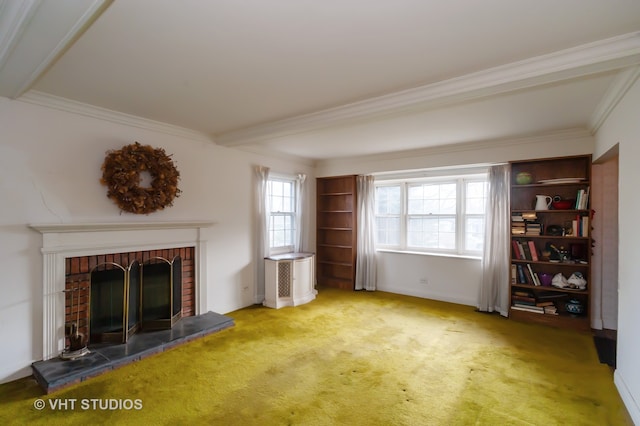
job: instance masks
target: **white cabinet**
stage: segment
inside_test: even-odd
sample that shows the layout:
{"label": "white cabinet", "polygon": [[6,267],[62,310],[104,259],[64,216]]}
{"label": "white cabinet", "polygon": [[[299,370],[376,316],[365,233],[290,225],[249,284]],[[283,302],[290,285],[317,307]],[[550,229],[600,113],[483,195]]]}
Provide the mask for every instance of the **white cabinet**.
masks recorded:
{"label": "white cabinet", "polygon": [[262,305],[277,309],[286,306],[295,306],[307,303],[315,299],[317,292],[315,289],[315,257],[313,253],[289,253],[287,254],[272,256],[265,259],[265,299]]}

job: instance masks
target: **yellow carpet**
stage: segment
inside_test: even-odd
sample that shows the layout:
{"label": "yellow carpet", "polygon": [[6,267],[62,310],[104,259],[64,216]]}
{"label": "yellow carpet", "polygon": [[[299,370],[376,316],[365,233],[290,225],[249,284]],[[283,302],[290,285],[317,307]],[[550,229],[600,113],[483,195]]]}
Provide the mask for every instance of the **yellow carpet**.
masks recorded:
{"label": "yellow carpet", "polygon": [[0,385],[0,424],[113,424],[316,425],[629,425],[609,367],[600,363],[590,335],[510,321],[496,315],[478,313],[469,307],[380,292],[370,293],[321,289],[317,300],[296,308],[270,309],[256,306],[227,314],[236,321],[236,326],[44,397],[32,378]]}

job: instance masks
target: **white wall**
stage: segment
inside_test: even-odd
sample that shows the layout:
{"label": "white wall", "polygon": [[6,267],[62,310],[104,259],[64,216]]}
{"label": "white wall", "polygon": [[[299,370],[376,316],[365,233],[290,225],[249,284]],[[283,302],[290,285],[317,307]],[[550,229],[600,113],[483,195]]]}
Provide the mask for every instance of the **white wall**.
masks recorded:
{"label": "white wall", "polygon": [[481,259],[418,254],[411,254],[388,252],[377,252],[378,269],[378,281],[377,286],[378,290],[473,306],[477,306],[482,270]]}
{"label": "white wall", "polygon": [[612,154],[611,158],[603,159],[592,167],[592,188],[598,188],[591,191],[591,208],[595,211],[592,236],[595,243],[591,260],[592,265],[590,282],[592,295],[591,328],[617,330],[618,302],[618,159],[617,154]]}
{"label": "white wall", "polygon": [[619,257],[618,280],[619,278],[617,368],[615,372],[614,379],[620,393],[635,423],[640,424],[640,347],[640,310],[637,305],[640,300],[640,288],[638,262],[640,255],[640,228],[638,224],[638,213],[640,209],[640,198],[638,194],[638,182],[640,182],[640,169],[637,165],[640,161],[640,81],[637,80],[617,106],[596,134],[595,158],[604,154],[617,144],[619,152]]}
{"label": "white wall", "polygon": [[[157,131],[92,118],[0,97],[0,261],[1,278],[0,283],[0,341],[4,342],[0,358],[0,383],[31,374],[30,364],[42,357],[42,235],[26,226],[32,223],[69,223],[204,220],[216,222],[210,232],[208,247],[208,283],[202,283],[207,286],[207,309],[224,314],[254,303],[256,261],[254,215],[253,164],[261,164],[281,173],[303,172],[309,175],[309,191],[308,220],[314,226],[314,170],[309,164],[248,153],[218,146],[205,140],[189,139]],[[183,192],[170,208],[147,215],[121,213],[115,204],[106,197],[106,188],[100,184],[101,166],[107,150],[120,148],[135,141],[164,148],[172,157],[181,175],[179,187]],[[312,234],[306,249],[316,246]]]}

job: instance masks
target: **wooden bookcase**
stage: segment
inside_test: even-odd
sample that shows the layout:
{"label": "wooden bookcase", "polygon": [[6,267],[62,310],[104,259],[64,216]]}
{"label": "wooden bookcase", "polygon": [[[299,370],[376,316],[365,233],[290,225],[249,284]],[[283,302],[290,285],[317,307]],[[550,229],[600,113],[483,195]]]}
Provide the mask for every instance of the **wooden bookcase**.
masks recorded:
{"label": "wooden bookcase", "polygon": [[[511,206],[511,246],[510,318],[521,321],[534,322],[559,327],[586,331],[590,330],[591,298],[591,256],[592,248],[591,229],[593,216],[588,204],[576,207],[579,191],[591,192],[591,155],[511,162],[510,202]],[[560,273],[568,280],[574,272],[581,274],[586,281],[586,289],[558,288],[549,284],[549,279]],[[536,209],[539,194],[571,201],[569,206],[552,205],[548,210]],[[523,310],[523,305],[534,301],[536,306],[552,301],[556,311],[551,307],[544,313]],[[568,311],[567,303],[571,300],[578,300],[582,306],[583,312],[578,314]],[[521,173],[529,173],[531,182],[527,183]],[[543,284],[536,283],[536,276]]]}
{"label": "wooden bookcase", "polygon": [[357,205],[356,176],[340,176],[336,177],[317,178],[317,210],[316,223],[317,229],[316,240],[317,280],[319,285],[348,290],[353,290],[355,282],[355,267],[357,243]]}

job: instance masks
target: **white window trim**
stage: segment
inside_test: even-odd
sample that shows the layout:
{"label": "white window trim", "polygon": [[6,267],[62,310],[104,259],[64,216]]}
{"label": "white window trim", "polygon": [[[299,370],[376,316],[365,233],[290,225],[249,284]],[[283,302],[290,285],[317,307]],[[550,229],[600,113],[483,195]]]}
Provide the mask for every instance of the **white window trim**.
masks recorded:
{"label": "white window trim", "polygon": [[[391,176],[387,179],[382,176],[376,177],[376,187],[393,186],[401,185],[401,191],[400,231],[399,245],[388,245],[377,243],[377,251],[401,253],[470,258],[482,258],[482,251],[464,250],[466,217],[480,216],[475,214],[465,215],[466,192],[466,182],[481,181],[487,181],[487,168],[484,166],[479,168],[468,168],[456,171],[452,170],[444,171],[430,170]],[[439,249],[408,246],[407,241],[408,204],[407,199],[408,193],[407,186],[411,183],[435,183],[456,182],[458,190],[457,194],[456,211],[456,249]],[[396,217],[395,214],[387,217]]]}
{"label": "white window trim", "polygon": [[[290,181],[295,187],[297,176],[293,175],[278,173],[271,173],[267,180],[270,181],[278,180],[283,181]],[[294,252],[295,244],[294,240],[293,244],[285,246],[271,247],[269,249],[269,255],[275,255],[289,253]],[[293,238],[295,239],[295,231],[299,225],[296,219],[296,213],[295,209],[297,205],[295,198],[294,201],[294,211],[291,213],[285,213],[288,215],[292,215],[292,222],[294,227],[293,229],[294,233]],[[271,222],[269,219],[269,227],[268,231],[271,237],[272,231],[271,227],[270,229]],[[270,219],[271,219],[272,214],[278,212],[269,212]],[[270,192],[267,196],[271,197]],[[294,189],[294,197],[296,196]]]}

